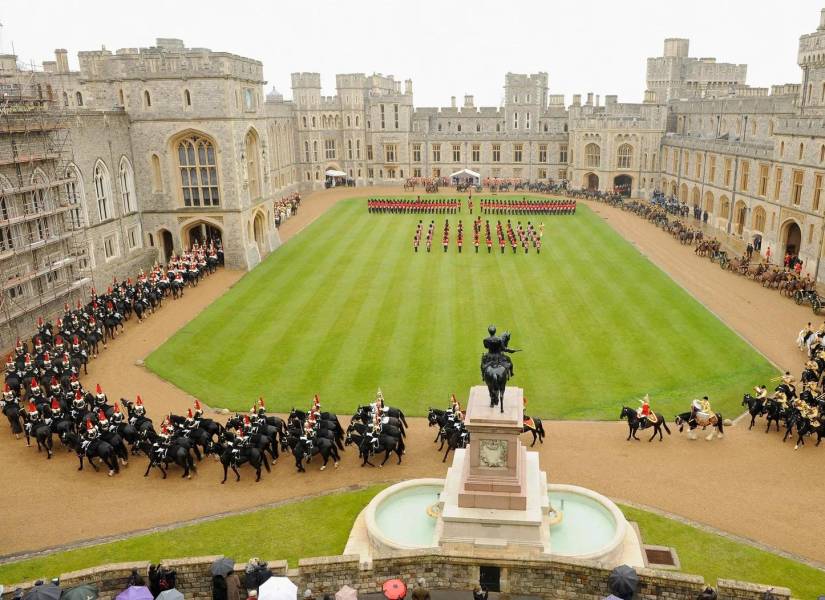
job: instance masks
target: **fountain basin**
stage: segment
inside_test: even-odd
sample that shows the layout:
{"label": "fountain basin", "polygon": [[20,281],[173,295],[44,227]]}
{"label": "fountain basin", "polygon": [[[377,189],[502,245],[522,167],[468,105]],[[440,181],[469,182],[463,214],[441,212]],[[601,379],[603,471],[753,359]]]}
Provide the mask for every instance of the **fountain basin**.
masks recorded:
{"label": "fountain basin", "polygon": [[[542,555],[595,561],[608,567],[624,563],[643,566],[640,541],[619,508],[608,498],[591,490],[577,486],[558,484],[548,484],[547,491],[552,509],[559,511],[564,500],[563,516],[555,525],[552,510],[543,526],[549,528],[549,547],[545,547]],[[358,553],[365,560],[395,552],[438,548],[440,520],[440,495],[445,485],[445,479],[410,479],[391,486],[376,495],[358,518],[350,538],[347,553]],[[506,556],[508,548],[500,548]]]}

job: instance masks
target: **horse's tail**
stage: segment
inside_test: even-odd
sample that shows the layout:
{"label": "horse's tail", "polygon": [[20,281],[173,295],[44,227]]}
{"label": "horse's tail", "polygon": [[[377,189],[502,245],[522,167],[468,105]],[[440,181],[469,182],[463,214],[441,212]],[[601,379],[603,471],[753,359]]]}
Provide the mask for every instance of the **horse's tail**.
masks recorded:
{"label": "horse's tail", "polygon": [[667,424],[666,420],[662,415],[661,418],[662,424],[665,430],[668,435],[671,435],[671,432]]}
{"label": "horse's tail", "polygon": [[539,435],[542,440],[545,436],[545,430],[544,430],[542,421],[540,419],[536,419],[536,426],[537,432]]}
{"label": "horse's tail", "polygon": [[271,472],[271,468],[269,463],[264,452],[261,452],[262,462],[267,472]]}
{"label": "horse's tail", "polygon": [[404,426],[404,427],[408,427],[408,425],[405,419],[404,413],[399,408],[399,417]]}

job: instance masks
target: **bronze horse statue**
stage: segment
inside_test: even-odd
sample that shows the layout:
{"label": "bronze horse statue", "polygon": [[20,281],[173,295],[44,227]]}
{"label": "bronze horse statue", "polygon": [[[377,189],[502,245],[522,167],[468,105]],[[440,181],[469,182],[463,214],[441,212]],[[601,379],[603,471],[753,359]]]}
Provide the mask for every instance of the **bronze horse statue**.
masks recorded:
{"label": "bronze horse statue", "polygon": [[503,400],[507,382],[514,374],[512,361],[507,354],[520,351],[508,348],[510,337],[509,331],[504,333],[499,337],[495,335],[496,327],[491,324],[488,328],[489,336],[482,341],[487,351],[481,358],[481,375],[489,390],[491,407],[499,406],[503,414]]}

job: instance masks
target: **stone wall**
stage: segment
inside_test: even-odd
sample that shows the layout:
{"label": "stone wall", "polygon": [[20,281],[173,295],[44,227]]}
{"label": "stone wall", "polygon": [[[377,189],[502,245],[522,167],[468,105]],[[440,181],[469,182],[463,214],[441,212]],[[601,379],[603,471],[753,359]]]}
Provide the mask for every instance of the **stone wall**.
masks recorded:
{"label": "stone wall", "polygon": [[[273,561],[268,564],[275,575],[287,576],[298,585],[300,597],[308,587],[317,599],[328,593],[332,594],[346,584],[363,593],[380,592],[383,581],[398,577],[411,585],[419,577],[425,578],[430,589],[470,590],[479,582],[480,566],[498,566],[501,570],[501,596],[529,596],[552,600],[599,600],[608,595],[607,581],[610,570],[591,562],[518,556],[502,558],[493,551],[478,551],[467,554],[444,552],[434,553],[425,550],[396,554],[388,557],[374,559],[371,565],[359,563],[358,556],[335,556],[301,559],[296,569],[288,569],[286,561]],[[640,600],[692,600],[706,587],[702,577],[673,572],[640,569]],[[149,562],[136,562],[104,565],[60,576],[60,584],[64,589],[85,583],[96,583],[102,600],[112,600],[124,587],[133,568],[146,577]],[[210,566],[217,556],[161,561],[165,565],[176,570],[178,588],[189,600],[211,600]],[[768,586],[728,580],[719,580],[716,585],[720,600],[759,600]],[[1,600],[12,600],[13,590],[18,587],[28,590],[32,583],[7,586]],[[776,587],[774,593],[778,599],[790,599],[790,590]],[[237,573],[243,574],[245,564],[236,564]]]}

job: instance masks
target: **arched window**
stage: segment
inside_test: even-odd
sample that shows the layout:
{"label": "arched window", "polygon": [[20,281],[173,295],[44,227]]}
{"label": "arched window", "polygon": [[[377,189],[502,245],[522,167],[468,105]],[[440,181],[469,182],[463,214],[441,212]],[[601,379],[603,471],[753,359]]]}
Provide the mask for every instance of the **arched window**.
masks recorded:
{"label": "arched window", "polygon": [[81,91],[77,91],[75,95],[76,104],[78,107],[83,106],[83,99]]}
{"label": "arched window", "polygon": [[798,156],[798,160],[802,160],[804,152],[804,143],[800,143],[799,146]]}
{"label": "arched window", "polygon": [[316,117],[314,116],[311,117],[311,122],[312,128],[315,128],[316,126]]}
{"label": "arched window", "polygon": [[185,91],[184,89],[184,102],[186,107],[191,107],[192,102],[191,101],[191,96],[190,92],[187,88]]}
{"label": "arched window", "polygon": [[631,168],[632,159],[633,155],[633,149],[631,145],[626,143],[619,146],[617,154],[617,168],[622,169],[627,169]]}
{"label": "arched window", "polygon": [[160,159],[157,154],[152,154],[151,159],[152,183],[154,192],[163,192],[163,187]]}
{"label": "arched window", "polygon": [[585,146],[585,165],[588,167],[600,167],[600,147],[594,143],[590,143]]}
{"label": "arched window", "polygon": [[310,162],[310,148],[309,141],[305,141],[304,147],[305,153],[305,162]]}
{"label": "arched window", "polygon": [[121,87],[118,92],[119,105],[121,106],[125,106],[125,97],[123,89]]}
{"label": "arched window", "polygon": [[306,128],[307,126],[307,120],[306,116],[303,116],[302,118],[302,122],[303,128]]}
{"label": "arched window", "polygon": [[123,210],[123,214],[128,214],[137,211],[135,196],[134,183],[134,177],[132,167],[127,158],[123,157],[120,162],[119,169],[119,180],[121,197]]}
{"label": "arched window", "polygon": [[714,210],[714,198],[712,192],[706,191],[705,195],[704,206],[704,211],[710,214],[712,214]]}
{"label": "arched window", "polygon": [[94,179],[95,193],[100,221],[105,221],[113,217],[111,201],[111,187],[108,169],[102,161],[98,160],[94,169]]}
{"label": "arched window", "polygon": [[247,176],[249,196],[250,200],[255,200],[261,196],[260,177],[259,154],[258,136],[254,130],[250,129],[245,138],[245,148],[247,167]]}
{"label": "arched window", "polygon": [[359,127],[359,124],[360,120],[358,115],[356,115],[355,118],[355,126],[358,127]]}
{"label": "arched window", "polygon": [[313,142],[313,159],[316,163],[318,160],[318,144],[317,140]]}
{"label": "arched window", "polygon": [[766,219],[766,213],[763,207],[756,207],[753,212],[752,223],[751,229],[755,231],[764,231],[765,227]]}
{"label": "arched window", "polygon": [[723,219],[728,219],[730,212],[730,202],[726,195],[720,198],[720,212],[719,216]]}
{"label": "arched window", "polygon": [[351,125],[351,117],[348,115],[346,118],[346,122],[348,129]]}
{"label": "arched window", "polygon": [[220,204],[219,184],[216,161],[216,155],[213,143],[209,139],[198,134],[191,134],[177,142],[176,147],[177,151],[183,202],[185,206],[216,206]]}
{"label": "arched window", "polygon": [[144,104],[146,108],[151,107],[151,98],[150,94],[148,90],[144,90]]}
{"label": "arched window", "polygon": [[73,229],[78,229],[85,224],[86,218],[84,191],[83,185],[79,171],[75,165],[72,164],[67,167],[64,178],[68,180],[64,187],[67,200],[70,207],[69,215]]}
{"label": "arched window", "polygon": [[64,91],[62,94],[63,99],[63,103],[64,107],[68,107],[69,105],[69,97],[68,93]]}

